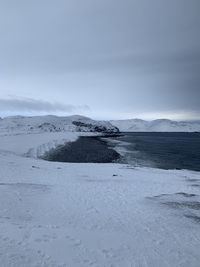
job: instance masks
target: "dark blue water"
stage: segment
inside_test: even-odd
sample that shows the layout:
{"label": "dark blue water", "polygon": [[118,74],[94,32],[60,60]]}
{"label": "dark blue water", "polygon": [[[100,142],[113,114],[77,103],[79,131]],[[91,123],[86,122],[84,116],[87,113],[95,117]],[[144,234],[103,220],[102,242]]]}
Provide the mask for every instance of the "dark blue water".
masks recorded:
{"label": "dark blue water", "polygon": [[112,139],[120,141],[127,142],[128,143],[121,143],[119,147],[124,148],[128,151],[124,154],[124,158],[130,163],[137,166],[149,166],[158,168],[169,169],[187,169],[191,170],[200,171],[200,133],[124,133],[124,136],[115,138]]}

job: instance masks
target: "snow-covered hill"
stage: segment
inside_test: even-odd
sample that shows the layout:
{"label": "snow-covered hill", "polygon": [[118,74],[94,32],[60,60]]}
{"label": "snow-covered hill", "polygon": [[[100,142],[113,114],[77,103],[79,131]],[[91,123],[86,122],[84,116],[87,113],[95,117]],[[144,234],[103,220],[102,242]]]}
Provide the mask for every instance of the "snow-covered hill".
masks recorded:
{"label": "snow-covered hill", "polygon": [[123,132],[196,132],[200,132],[200,121],[173,121],[165,119],[154,120],[152,121],[147,121],[139,119],[120,120],[102,121],[96,121],[91,119],[87,117],[77,115],[65,117],[61,117],[50,115],[46,116],[32,116],[34,117],[16,116],[3,118],[0,118],[0,135],[11,135],[16,134],[27,133],[31,134],[33,133],[56,132],[97,132],[116,133],[120,131]]}
{"label": "snow-covered hill", "polygon": [[21,116],[7,117],[0,120],[0,135],[5,134],[7,135],[15,133],[15,134],[26,133],[33,133],[54,132],[105,132],[109,133],[118,132],[118,129],[109,122],[101,121],[95,121],[89,118],[81,116],[76,115],[67,117],[61,117],[49,115],[50,116],[41,116],[27,117]]}
{"label": "snow-covered hill", "polygon": [[200,121],[173,121],[165,119],[154,120],[152,121],[148,121],[137,119],[131,119],[129,120],[114,120],[110,121],[111,124],[115,126],[122,132],[174,132],[200,132]]}

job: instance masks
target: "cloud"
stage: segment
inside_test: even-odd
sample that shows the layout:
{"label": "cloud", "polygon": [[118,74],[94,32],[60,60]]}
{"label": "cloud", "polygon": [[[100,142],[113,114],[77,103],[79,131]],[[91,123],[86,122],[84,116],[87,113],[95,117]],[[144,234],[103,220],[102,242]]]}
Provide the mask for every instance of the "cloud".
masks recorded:
{"label": "cloud", "polygon": [[3,112],[31,112],[68,112],[68,113],[80,111],[88,111],[90,108],[86,105],[81,105],[77,106],[73,105],[69,105],[61,103],[56,102],[52,103],[47,101],[33,99],[31,98],[15,98],[11,97],[13,98],[1,99],[0,100],[0,111]]}
{"label": "cloud", "polygon": [[[138,1],[134,0],[103,0],[99,1],[83,0],[45,0],[41,1],[11,0],[2,0],[0,11],[0,30],[1,34],[0,51],[0,98],[5,98],[10,94],[18,96],[32,97],[43,101],[13,98],[0,100],[0,114],[55,113],[61,115],[67,112],[76,113],[102,118],[124,114],[128,112],[132,114],[149,113],[156,114],[170,111],[176,113],[180,111],[200,111],[200,37],[199,33],[200,23],[200,0],[194,0],[142,0]],[[86,107],[80,105],[85,102],[91,107],[92,111],[88,112]],[[68,100],[70,105],[64,105]],[[5,109],[10,111],[5,113]]]}

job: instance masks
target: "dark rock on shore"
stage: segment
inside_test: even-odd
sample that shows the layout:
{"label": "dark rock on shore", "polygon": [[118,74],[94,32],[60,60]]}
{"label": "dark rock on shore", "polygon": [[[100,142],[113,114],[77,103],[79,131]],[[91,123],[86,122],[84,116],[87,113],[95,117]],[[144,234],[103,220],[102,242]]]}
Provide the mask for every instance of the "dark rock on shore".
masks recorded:
{"label": "dark rock on shore", "polygon": [[90,123],[83,122],[79,121],[72,121],[72,124],[76,126],[76,131],[82,131],[85,127],[86,131],[91,132],[95,132],[112,133],[118,133],[119,131],[119,129],[117,127],[113,126],[109,128],[103,125],[98,125]]}

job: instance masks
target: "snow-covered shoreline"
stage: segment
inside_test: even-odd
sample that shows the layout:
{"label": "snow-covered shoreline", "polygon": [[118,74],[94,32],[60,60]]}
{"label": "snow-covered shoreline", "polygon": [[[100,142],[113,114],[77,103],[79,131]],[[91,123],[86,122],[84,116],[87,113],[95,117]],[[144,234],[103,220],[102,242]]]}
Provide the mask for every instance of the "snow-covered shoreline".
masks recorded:
{"label": "snow-covered shoreline", "polygon": [[[82,164],[50,162],[34,158],[39,155],[38,151],[44,151],[64,141],[74,141],[81,133],[49,133],[27,134],[0,137],[0,255],[1,265],[6,267],[59,266],[85,267],[92,266],[147,267],[163,266],[198,267],[200,259],[200,227],[199,223],[200,217],[200,176],[199,172],[189,171],[184,170],[180,171],[145,168],[135,168],[122,164]],[[30,158],[22,156],[31,149],[35,151]]]}
{"label": "snow-covered shoreline", "polygon": [[5,136],[0,137],[0,150],[2,150],[13,153],[18,155],[22,155],[36,158],[40,157],[45,153],[54,148],[67,142],[73,142],[77,140],[79,136],[88,136],[95,135],[95,133],[90,133],[82,132],[84,133],[76,132],[43,132],[45,133],[27,134],[26,133],[22,134]]}

